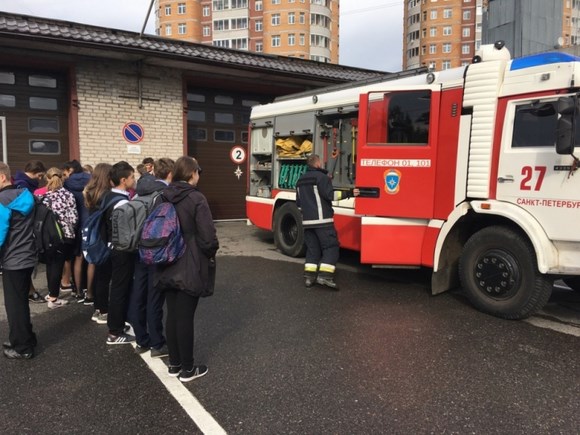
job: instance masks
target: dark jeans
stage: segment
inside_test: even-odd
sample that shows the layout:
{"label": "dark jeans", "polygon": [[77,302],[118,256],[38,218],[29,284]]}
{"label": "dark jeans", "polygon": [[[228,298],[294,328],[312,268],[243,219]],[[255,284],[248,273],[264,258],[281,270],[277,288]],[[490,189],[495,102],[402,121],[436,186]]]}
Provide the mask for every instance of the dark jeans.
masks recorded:
{"label": "dark jeans", "polygon": [[333,225],[317,228],[305,229],[304,234],[306,249],[306,254],[305,263],[319,264],[323,263],[335,266],[339,258],[339,244],[336,231]]}
{"label": "dark jeans", "polygon": [[123,333],[127,316],[128,305],[132,287],[135,259],[135,254],[124,252],[113,251],[111,255],[112,274],[110,291],[107,323],[110,335],[119,335]]}
{"label": "dark jeans", "polygon": [[169,361],[170,365],[177,366],[181,365],[183,370],[192,370],[194,363],[194,317],[199,298],[191,296],[179,290],[170,290],[166,291],[167,311],[166,332],[169,355]]}
{"label": "dark jeans", "polygon": [[64,263],[68,259],[70,259],[73,247],[73,245],[65,245],[61,251],[46,256],[46,272],[48,288],[50,296],[56,298],[59,296],[61,282]]}
{"label": "dark jeans", "polygon": [[131,324],[135,333],[137,344],[144,347],[152,347],[158,349],[162,347],[165,343],[165,339],[163,335],[163,305],[165,298],[164,293],[154,288],[153,283],[154,268],[146,265],[136,260],[134,273],[133,288],[130,299],[128,314],[128,320]]}
{"label": "dark jeans", "polygon": [[27,268],[18,270],[9,270],[3,269],[2,279],[3,283],[5,307],[9,326],[9,340],[14,349],[20,353],[32,353],[37,343],[37,338],[33,331],[31,322],[28,296],[33,268]]}
{"label": "dark jeans", "polygon": [[109,295],[112,272],[112,264],[110,258],[108,261],[101,265],[96,266],[94,280],[94,308],[102,313],[107,313],[109,304]]}

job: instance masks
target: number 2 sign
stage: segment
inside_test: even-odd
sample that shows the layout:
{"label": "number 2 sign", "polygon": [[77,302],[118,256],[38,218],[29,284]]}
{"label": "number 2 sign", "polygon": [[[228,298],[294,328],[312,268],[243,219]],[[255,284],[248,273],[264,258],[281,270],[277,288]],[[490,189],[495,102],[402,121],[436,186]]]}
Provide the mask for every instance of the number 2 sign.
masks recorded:
{"label": "number 2 sign", "polygon": [[243,163],[246,159],[246,150],[241,146],[233,146],[230,152],[230,157],[233,163],[238,165]]}

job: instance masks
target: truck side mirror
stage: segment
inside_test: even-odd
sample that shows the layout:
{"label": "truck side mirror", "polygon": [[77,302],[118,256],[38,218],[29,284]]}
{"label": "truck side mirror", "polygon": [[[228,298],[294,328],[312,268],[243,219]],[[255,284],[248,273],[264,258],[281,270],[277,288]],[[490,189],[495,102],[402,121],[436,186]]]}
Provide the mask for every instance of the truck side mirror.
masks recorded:
{"label": "truck side mirror", "polygon": [[566,155],[573,154],[574,149],[576,108],[577,100],[575,97],[562,97],[558,99],[558,116],[557,127],[556,150],[557,154]]}

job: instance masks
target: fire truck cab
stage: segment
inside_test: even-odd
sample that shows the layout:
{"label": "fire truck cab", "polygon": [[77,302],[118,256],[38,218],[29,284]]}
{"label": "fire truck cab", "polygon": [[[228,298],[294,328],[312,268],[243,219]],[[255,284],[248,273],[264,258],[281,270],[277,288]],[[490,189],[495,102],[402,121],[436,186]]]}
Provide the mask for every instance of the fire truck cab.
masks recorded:
{"label": "fire truck cab", "polygon": [[574,148],[580,137],[577,78],[580,73],[580,59],[564,53],[545,53],[512,60],[508,50],[500,43],[483,46],[469,66],[438,72],[404,72],[375,83],[361,83],[282,98],[273,103],[252,108],[249,150],[249,185],[247,199],[247,218],[257,226],[274,232],[276,246],[287,255],[298,256],[304,252],[300,210],[295,206],[295,183],[305,169],[306,156],[312,152],[321,156],[336,188],[358,187],[362,195],[334,203],[335,223],[342,247],[359,251],[361,262],[378,267],[431,267],[433,295],[461,285],[472,303],[483,312],[510,319],[524,318],[540,310],[550,298],[554,279],[559,277],[578,290],[580,270],[580,185]]}

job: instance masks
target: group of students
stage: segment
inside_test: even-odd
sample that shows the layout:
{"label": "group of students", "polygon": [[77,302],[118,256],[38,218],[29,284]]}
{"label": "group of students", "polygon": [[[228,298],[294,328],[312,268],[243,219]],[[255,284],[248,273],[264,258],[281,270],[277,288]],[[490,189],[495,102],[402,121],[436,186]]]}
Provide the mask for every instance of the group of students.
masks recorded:
{"label": "group of students", "polygon": [[[47,301],[50,309],[66,306],[68,300],[61,298],[61,292],[69,292],[86,305],[94,305],[92,320],[107,325],[106,343],[110,345],[136,343],[137,352],[150,351],[152,357],[169,356],[169,374],[185,382],[207,374],[207,366],[194,364],[193,352],[194,336],[194,315],[200,297],[209,295],[205,289],[213,286],[214,274],[208,272],[209,267],[215,266],[215,256],[219,245],[210,209],[204,195],[196,188],[201,172],[198,161],[185,155],[174,161],[170,158],[146,159],[137,167],[141,175],[136,183],[134,168],[126,160],[114,164],[100,163],[91,171],[75,160],[66,163],[60,168],[53,167],[46,170],[40,161],[31,161],[12,178],[9,166],[0,162],[0,240],[5,302],[9,326],[9,341],[4,343],[4,355],[11,359],[28,359],[33,357],[37,341],[30,319],[29,301]],[[159,266],[146,265],[140,261],[138,253],[115,249],[112,243],[112,217],[115,209],[137,197],[143,197],[155,194],[155,205],[167,201],[175,207],[186,248],[184,253],[174,264]],[[42,259],[46,264],[48,295],[43,299],[33,287],[31,277],[37,262],[37,250],[32,229],[35,204],[34,194],[52,211],[59,223],[66,242],[54,254]],[[99,211],[102,215],[101,238],[108,242],[111,252],[106,261],[100,264],[87,264],[82,248],[83,230],[91,215]],[[180,284],[160,282],[159,276],[184,276]],[[163,328],[163,306],[166,301],[167,319]],[[39,190],[39,182],[46,177],[46,186]],[[135,335],[129,335],[131,325]]]}

